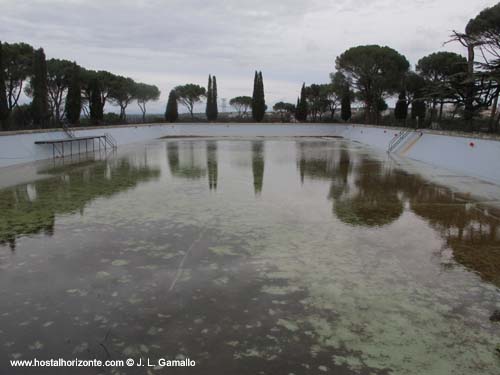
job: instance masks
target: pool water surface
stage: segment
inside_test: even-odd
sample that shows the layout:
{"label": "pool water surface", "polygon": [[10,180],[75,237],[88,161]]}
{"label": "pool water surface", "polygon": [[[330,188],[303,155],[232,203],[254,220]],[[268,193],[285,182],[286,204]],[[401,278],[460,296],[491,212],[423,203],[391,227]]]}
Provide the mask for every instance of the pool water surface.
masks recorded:
{"label": "pool water surface", "polygon": [[11,359],[129,359],[188,358],[197,362],[194,368],[135,367],[69,369],[76,374],[410,374],[500,374],[500,324],[490,321],[491,314],[500,307],[500,225],[498,211],[406,171],[387,156],[341,139],[299,138],[258,138],[252,139],[182,138],[159,140],[133,146],[116,155],[47,167],[36,181],[0,190],[0,374],[68,374],[68,369],[17,369],[10,366]]}

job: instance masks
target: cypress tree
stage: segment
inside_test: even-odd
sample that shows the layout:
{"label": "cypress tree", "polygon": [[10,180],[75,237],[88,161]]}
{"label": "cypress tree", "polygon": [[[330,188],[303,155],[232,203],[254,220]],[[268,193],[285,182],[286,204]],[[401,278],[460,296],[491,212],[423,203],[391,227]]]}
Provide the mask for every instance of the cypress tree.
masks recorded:
{"label": "cypress tree", "polygon": [[301,115],[299,115],[300,99],[301,98],[297,97],[297,102],[295,110],[295,119],[298,121],[300,121],[299,116]]}
{"label": "cypress tree", "polygon": [[91,90],[89,107],[90,113],[90,117],[92,124],[98,125],[103,119],[103,105],[101,99],[101,89],[97,78],[92,78],[90,85],[90,92]]}
{"label": "cypress tree", "polygon": [[306,93],[305,83],[303,83],[303,85],[301,89],[301,94],[299,99],[298,99],[296,111],[296,119],[299,121],[303,122],[307,120],[308,108]]}
{"label": "cypress tree", "polygon": [[33,98],[31,106],[34,124],[42,128],[47,127],[49,116],[48,94],[47,81],[47,68],[45,56],[43,49],[41,48],[34,52],[33,68],[33,77],[31,82],[33,91]]}
{"label": "cypress tree", "polygon": [[3,130],[7,130],[8,126],[9,109],[8,108],[6,93],[5,80],[5,76],[3,58],[2,43],[0,40],[0,128]]}
{"label": "cypress tree", "polygon": [[396,119],[401,121],[406,120],[408,112],[408,105],[406,99],[406,92],[402,91],[399,96],[398,100],[396,104],[394,114]]}
{"label": "cypress tree", "polygon": [[259,72],[259,84],[260,108],[261,114],[260,112],[261,117],[261,121],[264,118],[267,107],[265,101],[265,95],[263,79],[262,72]]}
{"label": "cypress tree", "polygon": [[165,115],[165,119],[170,122],[175,122],[178,118],[178,109],[177,98],[175,90],[171,90],[169,96],[166,109]]}
{"label": "cypress tree", "polygon": [[218,110],[217,95],[218,97],[217,88],[217,83],[216,78],[217,77],[213,76],[212,83],[212,121],[216,121],[218,117]]}
{"label": "cypress tree", "polygon": [[208,121],[216,121],[218,116],[217,97],[217,84],[215,75],[214,77],[209,76],[207,95],[206,115]]}
{"label": "cypress tree", "polygon": [[346,90],[343,94],[341,100],[341,119],[346,122],[350,119],[352,115],[351,106],[351,100],[349,90]]}
{"label": "cypress tree", "polygon": [[211,121],[212,115],[212,79],[210,74],[208,80],[207,95],[206,112],[206,116],[208,121]]}
{"label": "cypress tree", "polygon": [[254,87],[252,99],[252,114],[253,118],[256,122],[260,122],[264,119],[266,109],[264,89],[263,81],[262,72],[257,72],[256,70],[254,81]]}
{"label": "cypress tree", "polygon": [[415,120],[416,118],[417,120],[416,127],[421,127],[426,116],[426,104],[424,100],[419,98],[423,97],[421,92],[418,92],[414,95],[419,99],[414,99],[412,103],[411,114],[411,118]]}
{"label": "cypress tree", "polygon": [[78,124],[79,122],[82,105],[81,104],[81,96],[80,73],[80,69],[75,62],[71,73],[70,82],[66,98],[65,109],[67,121],[71,124]]}
{"label": "cypress tree", "polygon": [[255,121],[258,121],[256,120],[257,106],[257,101],[258,81],[258,73],[259,72],[255,71],[254,80],[253,90],[252,97],[252,103],[251,107],[252,111],[252,116]]}

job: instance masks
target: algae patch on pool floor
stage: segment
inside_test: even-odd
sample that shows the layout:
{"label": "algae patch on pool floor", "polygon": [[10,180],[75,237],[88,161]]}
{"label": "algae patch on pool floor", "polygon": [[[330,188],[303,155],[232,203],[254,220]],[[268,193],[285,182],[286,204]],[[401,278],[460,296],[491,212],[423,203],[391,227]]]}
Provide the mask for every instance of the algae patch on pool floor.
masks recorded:
{"label": "algae patch on pool floor", "polygon": [[[39,358],[126,359],[189,358],[197,362],[189,374],[449,374],[498,374],[500,325],[488,319],[500,305],[500,226],[497,218],[485,204],[461,198],[446,186],[437,186],[380,155],[340,139],[189,139],[176,138],[138,146],[109,159],[44,170],[44,177],[30,183],[0,190],[0,343],[0,373],[24,373],[7,365],[9,360]],[[121,374],[144,374],[143,368],[120,368]],[[75,373],[88,374],[89,369],[75,369]]]}

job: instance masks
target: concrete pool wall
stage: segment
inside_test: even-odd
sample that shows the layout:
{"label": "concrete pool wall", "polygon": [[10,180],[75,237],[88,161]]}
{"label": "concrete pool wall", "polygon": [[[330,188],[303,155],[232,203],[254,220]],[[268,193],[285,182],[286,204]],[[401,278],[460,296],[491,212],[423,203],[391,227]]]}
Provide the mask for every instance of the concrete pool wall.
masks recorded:
{"label": "concrete pool wall", "polygon": [[[81,129],[75,131],[77,137],[109,133],[116,139],[118,146],[155,139],[165,136],[238,136],[242,137],[257,136],[338,136],[368,145],[382,151],[386,151],[390,141],[399,133],[400,129],[360,125],[327,124],[288,124],[284,125],[254,124],[160,124],[156,125],[110,127]],[[494,167],[500,158],[500,141],[472,136],[439,134],[431,131],[421,131],[410,135],[395,151],[396,155],[403,156],[464,175],[476,177],[500,185],[500,168]],[[66,138],[65,132],[59,131],[36,131],[34,132],[22,132],[0,135],[0,168],[34,161],[52,158],[52,145],[34,145],[35,141]]]}

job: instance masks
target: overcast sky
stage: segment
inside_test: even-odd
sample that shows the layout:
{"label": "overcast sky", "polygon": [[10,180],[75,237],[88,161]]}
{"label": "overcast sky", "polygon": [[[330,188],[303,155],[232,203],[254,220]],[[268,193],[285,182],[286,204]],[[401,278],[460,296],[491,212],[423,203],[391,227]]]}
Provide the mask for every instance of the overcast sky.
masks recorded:
{"label": "overcast sky", "polygon": [[[48,58],[60,58],[72,60],[89,69],[105,70],[158,86],[162,92],[160,101],[149,105],[148,112],[162,113],[170,89],[179,84],[194,83],[206,86],[208,73],[217,75],[219,99],[243,95],[251,95],[254,71],[262,69],[268,106],[280,100],[295,102],[302,83],[324,83],[329,81],[329,73],[333,71],[335,58],[349,47],[367,44],[388,45],[406,56],[413,66],[420,57],[439,50],[464,51],[457,45],[443,45],[452,30],[463,30],[468,20],[484,8],[496,4],[495,0],[234,0],[149,0],[124,1],[112,0],[0,0],[0,39],[7,42],[27,42],[36,47],[43,47]],[[130,108],[129,113],[138,111],[134,103]]]}

